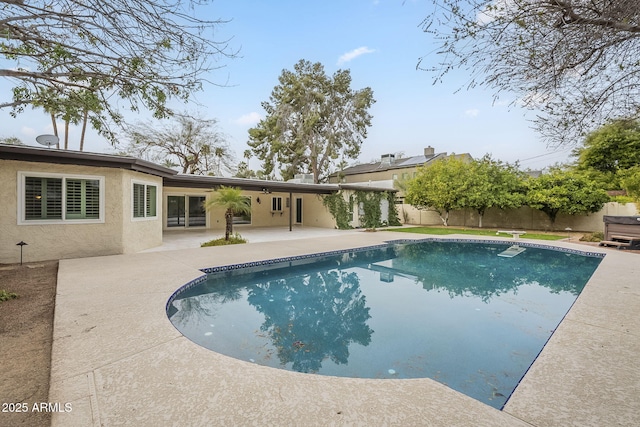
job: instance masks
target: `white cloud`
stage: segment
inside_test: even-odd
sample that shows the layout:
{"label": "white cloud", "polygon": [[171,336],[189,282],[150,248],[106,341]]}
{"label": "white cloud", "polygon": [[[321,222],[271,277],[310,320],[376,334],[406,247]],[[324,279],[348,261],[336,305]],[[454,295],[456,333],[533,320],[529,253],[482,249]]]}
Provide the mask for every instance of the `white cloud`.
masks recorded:
{"label": "white cloud", "polygon": [[375,52],[375,50],[364,46],[355,49],[344,54],[339,57],[338,61],[338,65],[348,62],[362,55]]}
{"label": "white cloud", "polygon": [[476,109],[469,109],[464,112],[464,113],[467,117],[474,118],[478,116],[480,112],[480,110]]}
{"label": "white cloud", "polygon": [[234,123],[241,125],[254,125],[258,123],[262,118],[262,117],[259,113],[255,112],[250,112],[250,113],[242,115],[242,116],[234,120]]}
{"label": "white cloud", "polygon": [[37,136],[38,134],[36,130],[30,127],[24,126],[22,126],[21,131],[22,134],[26,136],[33,137]]}

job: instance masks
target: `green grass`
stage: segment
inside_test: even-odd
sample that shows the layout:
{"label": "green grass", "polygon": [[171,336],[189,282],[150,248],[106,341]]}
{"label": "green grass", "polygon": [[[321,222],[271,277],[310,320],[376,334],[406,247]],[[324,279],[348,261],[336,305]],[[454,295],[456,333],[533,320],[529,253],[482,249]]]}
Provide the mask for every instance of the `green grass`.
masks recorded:
{"label": "green grass", "polygon": [[[384,231],[406,232],[411,233],[437,235],[462,234],[469,235],[491,236],[495,237],[497,230],[495,229],[473,229],[449,227],[413,227],[409,228],[388,229]],[[568,235],[563,235],[540,233],[535,233],[527,232],[526,234],[521,236],[524,238],[542,240],[560,240],[568,237]],[[510,235],[502,233],[500,235],[504,237],[510,237]]]}
{"label": "green grass", "polygon": [[201,244],[201,247],[219,246],[248,243],[246,239],[242,238],[240,234],[236,233],[234,236],[230,236],[229,240],[227,240],[223,237],[206,242]]}
{"label": "green grass", "polygon": [[10,299],[14,299],[19,297],[18,294],[11,292],[5,291],[7,290],[1,290],[0,288],[0,302],[6,301]]}

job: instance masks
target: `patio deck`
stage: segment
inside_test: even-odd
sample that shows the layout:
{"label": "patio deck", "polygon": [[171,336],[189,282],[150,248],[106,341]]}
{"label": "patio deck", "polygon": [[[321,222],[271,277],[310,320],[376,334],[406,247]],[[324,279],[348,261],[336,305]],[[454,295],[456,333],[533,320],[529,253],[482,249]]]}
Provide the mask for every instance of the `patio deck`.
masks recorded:
{"label": "patio deck", "polygon": [[[53,414],[52,426],[115,426],[306,425],[550,426],[640,425],[640,315],[640,266],[638,255],[565,243],[542,243],[608,254],[513,395],[501,412],[429,379],[383,380],[327,377],[278,370],[227,357],[198,346],[181,335],[168,320],[164,305],[178,287],[201,275],[200,268],[372,245],[388,240],[426,237],[407,233],[313,230],[286,241],[267,241],[223,247],[165,250],[134,254],[60,261],[54,329],[50,402],[72,403],[72,411]],[[332,232],[330,237],[310,237],[315,233]]]}

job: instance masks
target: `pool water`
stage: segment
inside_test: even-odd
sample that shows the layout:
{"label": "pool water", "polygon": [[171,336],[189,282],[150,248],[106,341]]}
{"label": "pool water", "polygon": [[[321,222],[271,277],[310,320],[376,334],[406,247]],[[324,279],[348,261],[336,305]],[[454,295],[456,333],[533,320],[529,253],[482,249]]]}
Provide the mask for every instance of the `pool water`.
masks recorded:
{"label": "pool water", "polygon": [[240,269],[210,275],[206,281],[175,293],[168,306],[170,320],[180,332],[199,345],[229,356],[258,364],[305,373],[359,378],[431,378],[496,408],[502,407],[569,309],[600,262],[602,258],[532,246],[511,259],[499,256],[509,245],[494,243],[424,241],[417,243],[390,244],[384,247]]}

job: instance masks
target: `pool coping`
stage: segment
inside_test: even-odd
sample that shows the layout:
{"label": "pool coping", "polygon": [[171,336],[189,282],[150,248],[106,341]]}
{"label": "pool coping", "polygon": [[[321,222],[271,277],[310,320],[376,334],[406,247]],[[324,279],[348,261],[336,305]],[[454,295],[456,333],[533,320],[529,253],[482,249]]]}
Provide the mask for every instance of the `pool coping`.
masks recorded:
{"label": "pool coping", "polygon": [[[531,426],[564,425],[633,424],[638,421],[639,405],[636,397],[640,368],[636,355],[640,349],[640,324],[637,314],[640,304],[637,255],[608,250],[585,251],[583,247],[564,242],[541,243],[518,239],[518,244],[606,255],[584,290],[501,412],[429,379],[405,380],[370,380],[307,375],[255,365],[223,356],[197,346],[177,332],[166,316],[166,304],[179,287],[202,277],[201,268],[256,262],[268,258],[305,256],[320,252],[342,251],[395,241],[427,240],[420,236],[408,238],[405,233],[363,233],[335,237],[243,245],[233,248],[207,248],[61,261],[55,315],[50,401],[74,404],[71,412],[53,414],[53,425],[120,425],[135,421],[136,425],[186,424],[279,425],[303,423],[309,425],[516,425]],[[463,235],[430,240],[486,240]],[[514,242],[510,239],[495,238],[490,241]],[[602,394],[609,396],[605,406]]]}

